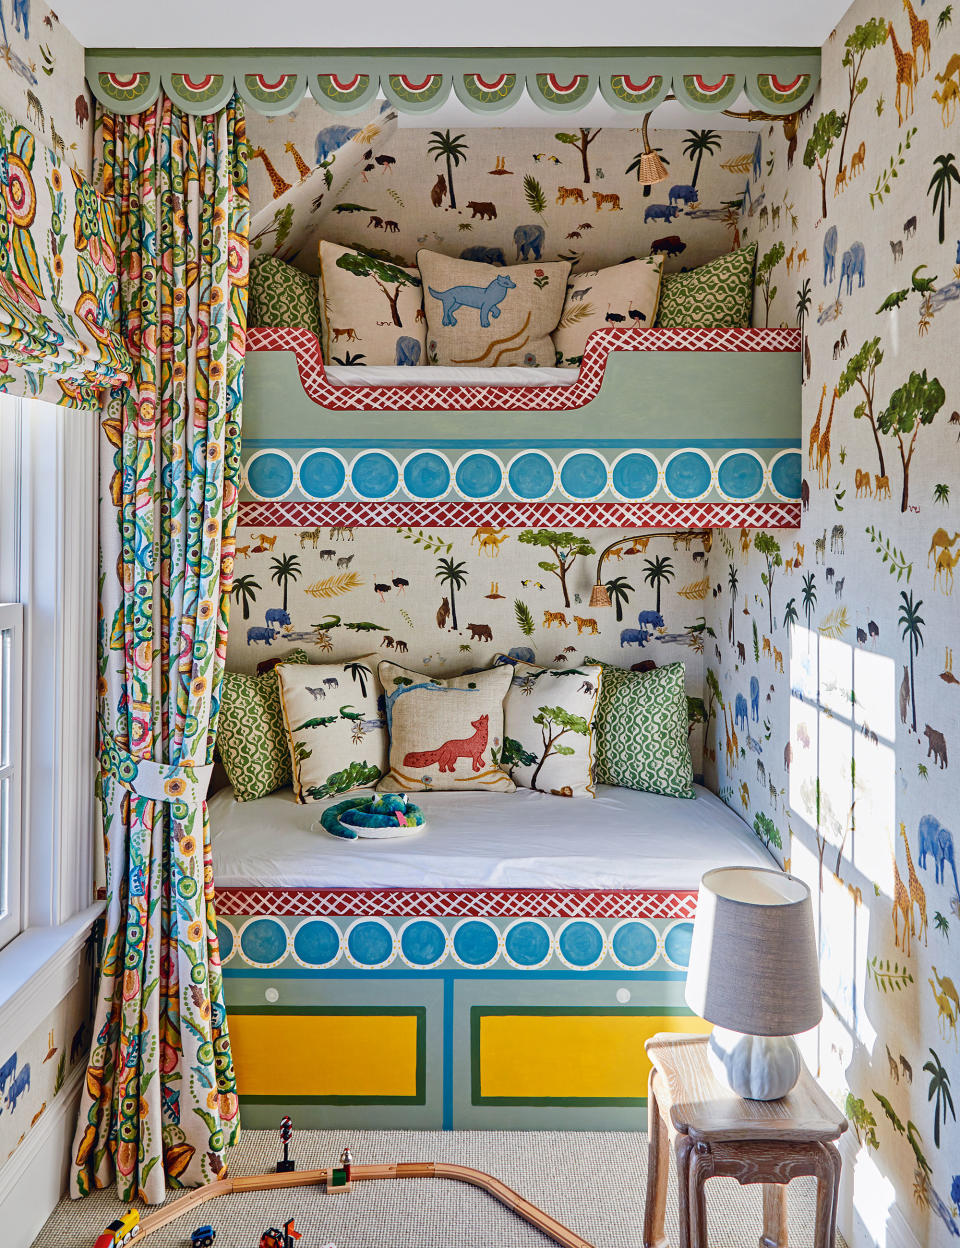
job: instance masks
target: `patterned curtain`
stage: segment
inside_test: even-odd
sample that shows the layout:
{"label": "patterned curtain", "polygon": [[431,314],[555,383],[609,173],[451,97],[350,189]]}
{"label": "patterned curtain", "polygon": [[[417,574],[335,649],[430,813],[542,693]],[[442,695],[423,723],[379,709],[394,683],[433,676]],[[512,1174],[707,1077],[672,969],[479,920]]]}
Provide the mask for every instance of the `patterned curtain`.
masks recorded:
{"label": "patterned curtain", "polygon": [[112,203],[100,197],[88,181],[0,108],[0,392],[35,396],[60,405],[100,409],[103,390],[130,382],[132,361],[116,330],[118,286],[116,230]]}
{"label": "patterned curtain", "polygon": [[74,1196],[116,1180],[120,1198],[160,1202],[169,1188],[207,1183],[225,1171],[224,1152],[238,1138],[239,1118],[220,967],[205,792],[211,768],[225,652],[238,494],[241,381],[246,329],[248,208],[245,123],[239,99],[212,116],[183,115],[163,95],[149,111],[136,116],[101,115],[103,190],[113,206],[118,230],[121,329],[134,364],[133,383],[103,406],[101,458],[99,681],[100,773],[107,871],[106,931],[92,1047],[74,1148],[71,1187]]}

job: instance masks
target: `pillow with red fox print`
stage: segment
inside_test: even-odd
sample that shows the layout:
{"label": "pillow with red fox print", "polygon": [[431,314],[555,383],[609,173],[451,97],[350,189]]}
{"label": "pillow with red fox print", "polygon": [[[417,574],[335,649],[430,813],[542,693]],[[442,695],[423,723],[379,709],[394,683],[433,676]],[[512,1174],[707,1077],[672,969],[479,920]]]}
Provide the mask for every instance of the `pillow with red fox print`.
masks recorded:
{"label": "pillow with red fox print", "polygon": [[444,790],[484,790],[508,793],[516,791],[514,783],[499,764],[503,743],[503,704],[513,673],[509,666],[442,679],[406,669],[386,660],[379,664],[378,675],[384,690],[386,715],[390,738],[389,771],[377,786],[378,791],[402,792]]}

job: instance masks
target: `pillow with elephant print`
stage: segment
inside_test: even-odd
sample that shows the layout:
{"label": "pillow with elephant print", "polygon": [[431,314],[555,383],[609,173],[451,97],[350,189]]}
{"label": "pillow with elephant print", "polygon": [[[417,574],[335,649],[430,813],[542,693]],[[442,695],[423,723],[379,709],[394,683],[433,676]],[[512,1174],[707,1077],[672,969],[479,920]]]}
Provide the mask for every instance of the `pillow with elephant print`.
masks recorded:
{"label": "pillow with elephant print", "polygon": [[538,264],[519,264],[506,267],[457,259],[421,249],[417,258],[423,285],[424,310],[427,322],[427,357],[430,364],[478,367],[517,366],[554,366],[556,353],[550,336],[560,320],[570,266],[567,261]]}
{"label": "pillow with elephant print", "polygon": [[558,366],[576,366],[581,363],[588,337],[594,330],[612,327],[652,328],[655,319],[660,287],[663,256],[658,255],[630,261],[598,271],[579,272],[569,277],[562,315],[553,336]]}
{"label": "pillow with elephant print", "polygon": [[563,797],[594,797],[595,725],[603,670],[600,664],[582,664],[569,668],[546,668],[500,653],[495,660],[496,664],[513,666],[513,678],[504,703],[504,741],[499,763],[519,786]]}
{"label": "pillow with elephant print", "polygon": [[377,786],[378,791],[398,792],[472,789],[509,793],[515,791],[515,784],[499,764],[503,741],[503,704],[513,672],[509,667],[498,667],[445,679],[435,678],[383,660],[377,669],[384,690],[385,708],[390,738],[389,771]]}
{"label": "pillow with elephant print", "polygon": [[298,802],[321,800],[376,785],[387,765],[387,731],[382,706],[382,688],[376,673],[375,655],[343,663],[292,665],[283,662],[277,666],[281,707],[289,747],[294,791]]}
{"label": "pillow with elephant print", "polygon": [[319,247],[320,266],[319,279],[323,359],[328,364],[382,366],[414,366],[425,364],[425,326],[420,275],[417,269],[404,267],[360,251],[321,240]]}

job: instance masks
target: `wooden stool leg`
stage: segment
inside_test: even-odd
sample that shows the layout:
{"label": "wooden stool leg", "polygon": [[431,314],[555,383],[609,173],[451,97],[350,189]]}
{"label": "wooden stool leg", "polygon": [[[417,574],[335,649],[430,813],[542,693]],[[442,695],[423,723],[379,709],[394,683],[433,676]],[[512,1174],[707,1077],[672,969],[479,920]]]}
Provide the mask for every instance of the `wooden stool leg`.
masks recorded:
{"label": "wooden stool leg", "polygon": [[827,1242],[828,1248],[834,1248],[836,1240],[837,1226],[837,1215],[840,1183],[842,1167],[842,1159],[838,1149],[833,1143],[824,1143],[823,1148],[829,1159],[833,1170],[833,1192],[831,1212],[831,1219]]}
{"label": "wooden stool leg", "polygon": [[786,1193],[785,1185],[780,1184],[764,1184],[762,1189],[763,1205],[763,1229],[758,1248],[787,1248],[788,1243],[787,1228]]}
{"label": "wooden stool leg", "polygon": [[814,1243],[816,1248],[833,1248],[835,1237],[835,1215],[838,1191],[839,1163],[840,1159],[838,1152],[836,1162],[826,1146],[819,1145],[816,1168],[817,1190],[817,1199]]}
{"label": "wooden stool leg", "polygon": [[690,1248],[708,1248],[708,1239],[705,1196],[705,1182],[713,1173],[712,1157],[707,1149],[702,1145],[692,1150],[689,1162],[689,1177],[688,1181],[690,1213]]}
{"label": "wooden stool leg", "polygon": [[679,1248],[690,1248],[691,1243],[690,1228],[690,1194],[689,1183],[692,1143],[687,1135],[678,1135],[675,1141],[675,1149],[677,1169],[679,1237]]}
{"label": "wooden stool leg", "polygon": [[656,1092],[656,1070],[651,1067],[648,1082],[648,1131],[649,1135],[647,1189],[643,1233],[643,1248],[669,1248],[664,1229],[668,1178],[669,1172],[668,1134],[666,1124],[660,1112]]}

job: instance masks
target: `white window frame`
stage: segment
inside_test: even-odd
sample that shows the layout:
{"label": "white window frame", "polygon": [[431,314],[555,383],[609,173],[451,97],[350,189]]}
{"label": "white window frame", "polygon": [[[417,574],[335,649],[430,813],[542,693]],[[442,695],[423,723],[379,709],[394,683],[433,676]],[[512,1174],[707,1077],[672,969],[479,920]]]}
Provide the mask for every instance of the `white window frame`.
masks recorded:
{"label": "white window frame", "polygon": [[0,602],[21,603],[22,731],[20,742],[20,931],[0,949],[0,1034],[27,1036],[76,980],[79,950],[102,907],[94,895],[96,818],[94,802],[97,585],[98,455],[99,413],[61,407],[37,400],[0,396]]}
{"label": "white window frame", "polygon": [[0,949],[10,943],[21,931],[22,896],[21,849],[22,835],[21,803],[22,789],[22,743],[23,721],[22,690],[22,608],[20,604],[0,602],[0,859]]}

